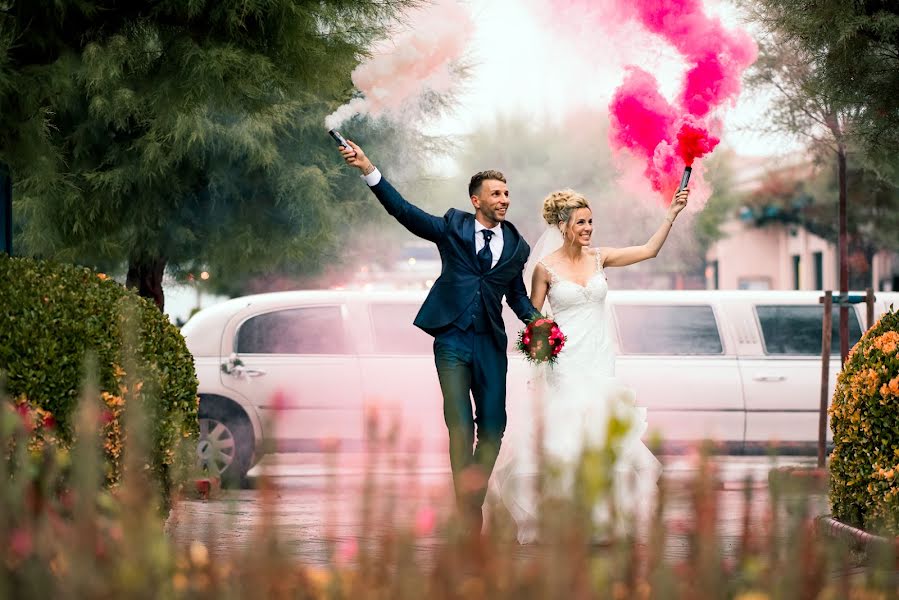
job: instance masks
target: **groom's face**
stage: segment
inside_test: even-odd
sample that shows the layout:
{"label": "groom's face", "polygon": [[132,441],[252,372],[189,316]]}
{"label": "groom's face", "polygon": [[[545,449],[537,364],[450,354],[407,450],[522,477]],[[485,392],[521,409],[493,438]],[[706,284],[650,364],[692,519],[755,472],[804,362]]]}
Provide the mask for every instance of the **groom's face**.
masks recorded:
{"label": "groom's face", "polygon": [[506,219],[506,214],[510,201],[509,192],[507,184],[501,181],[488,179],[482,182],[480,191],[471,197],[472,204],[479,213],[488,221],[494,225],[502,222]]}

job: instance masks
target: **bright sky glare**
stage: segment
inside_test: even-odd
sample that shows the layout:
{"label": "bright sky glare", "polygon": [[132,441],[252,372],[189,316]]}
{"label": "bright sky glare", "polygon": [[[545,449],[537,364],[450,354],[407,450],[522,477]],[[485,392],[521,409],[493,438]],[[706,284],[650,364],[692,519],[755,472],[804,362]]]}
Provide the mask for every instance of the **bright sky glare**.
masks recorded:
{"label": "bright sky glare", "polygon": [[[636,28],[613,35],[595,35],[588,30],[574,31],[564,39],[542,25],[541,18],[535,11],[525,9],[522,0],[467,0],[477,25],[468,56],[475,66],[455,113],[434,125],[437,132],[463,135],[498,114],[524,114],[542,118],[561,114],[570,109],[587,105],[606,108],[614,90],[622,81],[626,64],[637,64],[655,75],[665,96],[670,99],[675,95],[685,68],[675,50],[660,43],[649,34]],[[800,149],[799,143],[791,138],[763,135],[753,130],[753,124],[764,123],[767,102],[744,91],[736,105],[722,115],[724,122],[723,140],[741,156],[779,155]],[[720,18],[727,27],[744,26],[735,7],[726,0],[705,0],[706,9]]]}

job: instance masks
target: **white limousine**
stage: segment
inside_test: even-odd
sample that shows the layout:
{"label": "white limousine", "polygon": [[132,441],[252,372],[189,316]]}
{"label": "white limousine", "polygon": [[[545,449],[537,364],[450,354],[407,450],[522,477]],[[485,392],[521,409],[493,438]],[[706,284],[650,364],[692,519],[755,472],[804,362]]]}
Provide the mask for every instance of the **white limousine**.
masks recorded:
{"label": "white limousine", "polygon": [[[233,299],[198,312],[181,330],[195,359],[199,382],[201,431],[198,454],[211,471],[240,480],[265,451],[319,451],[325,439],[347,451],[362,446],[368,415],[377,413],[382,426],[396,426],[398,445],[414,442],[421,447],[446,447],[442,401],[432,354],[432,338],[411,325],[425,292],[296,291],[256,295]],[[811,451],[817,438],[820,385],[821,317],[820,292],[700,291],[614,291],[610,293],[618,355],[617,375],[636,391],[638,404],[647,407],[651,433],[673,447],[686,442],[710,438],[732,453],[778,446],[796,451]],[[511,349],[521,323],[507,310],[505,316],[510,342],[507,406],[512,427],[518,400],[526,393],[529,365]],[[864,303],[850,308],[849,332],[853,344],[866,326]],[[839,365],[836,307],[829,383],[833,389]],[[878,315],[899,302],[899,293],[878,293],[874,314]]]}

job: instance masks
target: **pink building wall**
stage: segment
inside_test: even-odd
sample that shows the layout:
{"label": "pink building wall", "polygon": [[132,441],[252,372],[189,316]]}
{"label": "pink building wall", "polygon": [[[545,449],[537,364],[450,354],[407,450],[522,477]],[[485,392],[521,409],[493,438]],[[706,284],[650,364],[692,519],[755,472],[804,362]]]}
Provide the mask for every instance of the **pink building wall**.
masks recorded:
{"label": "pink building wall", "polygon": [[[760,228],[733,219],[722,227],[726,236],[711,247],[706,255],[709,262],[717,261],[718,289],[795,289],[794,257],[798,257],[799,290],[825,289],[835,289],[838,280],[837,255],[834,245],[798,226],[778,224],[770,224]],[[821,253],[821,286],[816,285],[815,253]],[[707,275],[707,287],[714,288],[714,270],[710,269]]]}

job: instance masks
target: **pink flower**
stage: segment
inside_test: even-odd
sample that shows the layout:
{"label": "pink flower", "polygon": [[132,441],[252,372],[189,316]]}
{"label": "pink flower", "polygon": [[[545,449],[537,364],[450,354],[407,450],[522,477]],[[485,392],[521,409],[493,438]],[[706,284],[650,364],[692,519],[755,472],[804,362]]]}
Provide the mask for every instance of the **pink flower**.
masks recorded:
{"label": "pink flower", "polygon": [[337,553],[336,559],[339,565],[346,565],[352,562],[358,556],[358,542],[356,538],[348,538],[340,541],[337,548]]}
{"label": "pink flower", "polygon": [[277,413],[281,413],[286,409],[288,405],[288,401],[287,396],[283,390],[277,389],[272,396],[271,403],[273,410]]}
{"label": "pink flower", "polygon": [[24,558],[31,554],[33,547],[33,538],[30,532],[22,528],[18,528],[12,531],[9,540],[9,548],[12,554],[19,558]]}
{"label": "pink flower", "polygon": [[25,403],[16,405],[16,411],[18,414],[26,431],[31,432],[35,429],[35,426],[30,409]]}
{"label": "pink flower", "polygon": [[436,526],[437,519],[435,510],[430,507],[424,507],[419,509],[416,515],[414,528],[415,534],[419,537],[424,537],[432,534]]}

